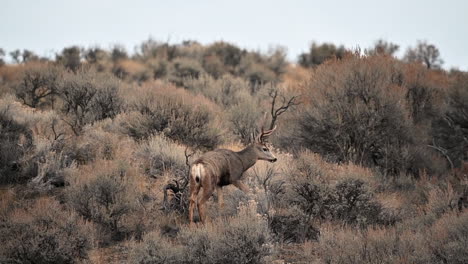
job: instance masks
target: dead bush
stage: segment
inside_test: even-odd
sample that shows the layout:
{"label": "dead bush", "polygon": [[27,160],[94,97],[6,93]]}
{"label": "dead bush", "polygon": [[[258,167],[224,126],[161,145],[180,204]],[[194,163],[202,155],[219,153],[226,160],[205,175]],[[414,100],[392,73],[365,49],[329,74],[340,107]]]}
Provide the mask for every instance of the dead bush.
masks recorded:
{"label": "dead bush", "polygon": [[10,212],[7,219],[0,218],[0,243],[3,245],[0,248],[0,262],[5,263],[79,263],[84,260],[88,260],[88,251],[94,247],[94,229],[92,225],[84,221],[75,213],[64,209],[57,201],[46,198],[41,198],[30,205],[16,209]]}

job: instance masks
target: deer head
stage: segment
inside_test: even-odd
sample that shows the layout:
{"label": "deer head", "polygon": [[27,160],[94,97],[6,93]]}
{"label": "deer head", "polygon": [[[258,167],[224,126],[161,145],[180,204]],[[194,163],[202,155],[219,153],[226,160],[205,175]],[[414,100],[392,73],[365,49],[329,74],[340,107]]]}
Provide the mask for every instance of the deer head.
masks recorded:
{"label": "deer head", "polygon": [[277,159],[270,151],[267,140],[270,135],[276,130],[276,125],[274,128],[270,130],[264,131],[264,128],[262,127],[260,135],[258,136],[253,144],[253,147],[256,154],[258,158],[258,160],[263,160],[267,161],[272,162],[272,163],[277,161]]}

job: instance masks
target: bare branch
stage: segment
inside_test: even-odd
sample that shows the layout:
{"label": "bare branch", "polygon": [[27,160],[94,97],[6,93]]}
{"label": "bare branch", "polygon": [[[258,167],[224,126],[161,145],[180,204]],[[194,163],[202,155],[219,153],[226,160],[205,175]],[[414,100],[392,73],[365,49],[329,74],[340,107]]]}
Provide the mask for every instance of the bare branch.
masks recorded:
{"label": "bare branch", "polygon": [[447,150],[437,146],[435,144],[433,145],[426,145],[429,147],[434,149],[438,151],[445,156],[445,157],[449,163],[451,168],[451,171],[455,170],[454,169],[454,165],[452,161],[448,155],[447,152]]}
{"label": "bare branch", "polygon": [[[270,128],[268,129],[272,129],[275,127],[278,117],[284,113],[289,109],[294,107],[300,104],[299,100],[299,96],[297,95],[292,96],[288,99],[283,95],[279,93],[277,88],[271,88],[269,95],[271,99],[271,110],[270,108],[271,119]],[[281,99],[281,105],[278,106],[276,105],[279,98]]]}

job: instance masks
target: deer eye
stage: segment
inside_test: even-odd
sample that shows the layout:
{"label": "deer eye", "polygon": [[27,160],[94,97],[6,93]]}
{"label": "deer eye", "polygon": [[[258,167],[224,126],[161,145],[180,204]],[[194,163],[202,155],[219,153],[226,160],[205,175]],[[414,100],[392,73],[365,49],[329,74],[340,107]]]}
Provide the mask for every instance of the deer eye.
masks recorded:
{"label": "deer eye", "polygon": [[268,148],[264,147],[261,149],[265,152],[268,151]]}

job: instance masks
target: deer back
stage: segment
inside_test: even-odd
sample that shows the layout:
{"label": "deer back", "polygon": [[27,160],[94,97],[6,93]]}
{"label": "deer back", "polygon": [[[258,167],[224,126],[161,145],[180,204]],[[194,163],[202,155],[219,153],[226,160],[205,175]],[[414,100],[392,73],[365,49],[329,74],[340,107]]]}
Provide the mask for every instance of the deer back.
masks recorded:
{"label": "deer back", "polygon": [[212,177],[211,183],[219,186],[223,186],[231,184],[231,183],[240,179],[244,170],[242,162],[238,154],[230,150],[224,149],[216,149],[218,150],[211,151],[204,154],[193,163],[196,164],[203,164],[207,173]]}

